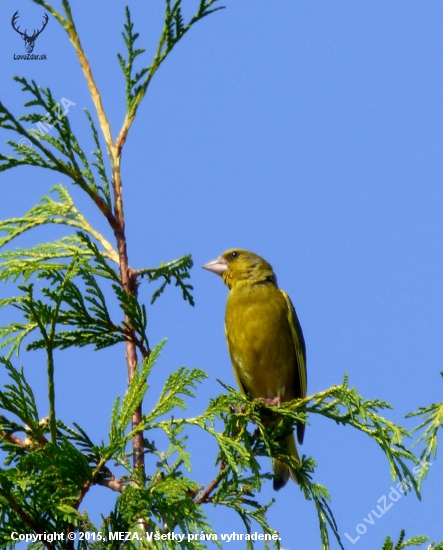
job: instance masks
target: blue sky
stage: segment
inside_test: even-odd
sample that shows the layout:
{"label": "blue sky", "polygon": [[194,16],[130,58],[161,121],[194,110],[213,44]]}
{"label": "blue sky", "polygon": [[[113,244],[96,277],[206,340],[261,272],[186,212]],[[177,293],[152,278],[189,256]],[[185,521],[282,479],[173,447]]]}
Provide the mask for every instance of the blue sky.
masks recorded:
{"label": "blue sky", "polygon": [[[192,273],[196,307],[183,303],[179,291],[172,287],[148,312],[151,345],[166,337],[169,341],[154,373],[145,408],[154,401],[167,375],[182,365],[205,369],[210,376],[189,404],[189,415],[198,414],[221,389],[215,379],[235,385],[224,338],[223,321],[226,291],[220,279],[200,268],[228,248],[243,247],[266,257],[297,308],[307,344],[309,394],[342,382],[344,373],[364,397],[385,399],[395,407],[385,415],[411,429],[415,424],[403,416],[421,406],[442,401],[442,343],[443,131],[443,5],[435,0],[374,2],[369,0],[224,2],[227,8],[205,19],[187,34],[157,73],[130,132],[123,155],[123,180],[130,262],[134,268],[153,266],[191,252],[195,263]],[[346,548],[377,550],[388,533],[395,539],[403,527],[409,536],[421,534],[443,540],[440,512],[443,489],[440,460],[435,460],[423,487],[421,503],[412,495],[400,498],[354,545],[343,534],[356,538],[356,528],[393,486],[387,462],[377,445],[359,433],[313,416],[301,451],[318,461],[315,480],[330,489],[333,510]],[[22,75],[52,89],[54,97],[72,100],[69,119],[87,151],[93,149],[83,108],[94,109],[73,49],[59,25],[52,19],[36,42],[35,53],[47,53],[46,61],[17,61],[12,55],[25,53],[23,42],[10,26],[11,16],[18,8],[23,27],[36,28],[45,11],[28,0],[15,0],[4,5],[0,19],[1,99],[16,115],[22,114],[24,98],[11,76]],[[96,353],[81,349],[57,355],[58,415],[67,423],[77,421],[98,441],[106,437],[113,400],[125,391],[126,371],[123,348]],[[124,51],[121,35],[125,3],[75,0],[73,14],[116,137],[124,117],[124,83],[115,53]],[[292,483],[275,495],[269,485],[260,497],[264,501],[277,497],[269,513],[270,524],[280,532],[284,549],[320,548],[315,509]],[[22,215],[57,183],[70,184],[54,173],[24,168],[0,174],[0,218]],[[162,26],[162,0],[129,3],[148,63]],[[215,447],[197,432],[190,432],[190,448],[195,456],[193,475],[204,485],[214,477]],[[43,356],[24,354],[19,359],[36,388],[43,417],[47,412]],[[244,532],[236,517],[206,508],[217,532]],[[72,186],[69,191],[94,225],[112,239],[110,231],[81,193]],[[98,487],[84,503],[89,510],[95,496],[102,505],[91,514],[106,513],[115,495]],[[23,237],[20,246],[47,240],[64,233],[54,228]],[[153,288],[143,284],[140,295],[148,304]],[[194,13],[197,2],[185,0],[185,10]],[[12,289],[0,288],[2,298]],[[233,542],[227,548],[245,547]]]}

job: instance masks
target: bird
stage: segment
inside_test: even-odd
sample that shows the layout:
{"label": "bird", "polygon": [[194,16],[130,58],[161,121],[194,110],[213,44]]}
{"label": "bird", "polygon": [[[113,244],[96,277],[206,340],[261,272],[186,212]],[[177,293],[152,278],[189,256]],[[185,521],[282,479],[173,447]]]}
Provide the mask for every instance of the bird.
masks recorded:
{"label": "bird", "polygon": [[[229,289],[225,317],[225,331],[229,353],[237,383],[242,393],[247,396],[264,401],[271,405],[277,405],[298,398],[307,397],[306,347],[302,329],[294,307],[287,293],[278,287],[276,276],[271,265],[264,259],[255,253],[236,248],[228,250],[216,259],[205,264],[203,268],[220,276]],[[299,483],[296,472],[286,464],[274,458],[273,463],[274,478],[273,483],[274,490],[278,490],[285,486],[290,476],[295,483]],[[287,443],[288,452],[296,462],[300,462],[293,433],[288,436]],[[296,426],[298,444],[303,444],[305,424],[300,422]]]}

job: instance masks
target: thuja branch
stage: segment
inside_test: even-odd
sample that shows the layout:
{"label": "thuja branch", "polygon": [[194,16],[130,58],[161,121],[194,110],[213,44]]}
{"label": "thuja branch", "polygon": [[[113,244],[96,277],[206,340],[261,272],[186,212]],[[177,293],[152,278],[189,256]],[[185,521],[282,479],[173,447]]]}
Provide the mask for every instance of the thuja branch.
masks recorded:
{"label": "thuja branch", "polygon": [[[33,0],[38,4],[43,6],[56,18],[66,31],[75,49],[91,95],[97,114],[102,132],[106,143],[112,171],[113,205],[114,212],[113,217],[107,216],[116,238],[122,287],[129,294],[136,296],[137,290],[135,278],[130,270],[126,242],[120,165],[121,157],[121,147],[117,149],[113,141],[109,122],[103,107],[100,93],[94,79],[91,67],[82,46],[73,18],[70,5],[68,0],[62,2],[65,13],[65,18],[44,0]],[[133,335],[134,331],[131,327],[129,316],[125,315],[125,321],[131,336],[126,342],[126,356],[129,384],[132,380],[137,364],[137,355]],[[135,467],[144,468],[143,435],[139,433],[133,437],[133,461]],[[141,403],[133,415],[133,426],[140,424],[142,412]]]}
{"label": "thuja branch", "polygon": [[81,44],[79,35],[78,35],[72,15],[70,4],[67,0],[62,1],[63,7],[65,11],[66,17],[64,17],[52,7],[50,3],[44,0],[32,0],[37,4],[41,5],[51,13],[56,20],[60,23],[67,33],[75,49],[82,69],[86,79],[91,96],[93,101],[108,150],[108,153],[112,162],[115,158],[115,154],[110,125],[103,107],[100,93],[93,77],[91,67]]}
{"label": "thuja branch", "polygon": [[[94,104],[102,133],[106,144],[112,172],[113,201],[112,212],[108,205],[98,194],[97,187],[90,186],[80,177],[81,171],[76,161],[73,151],[69,150],[69,158],[72,164],[72,168],[61,165],[51,153],[39,143],[35,143],[59,171],[72,174],[73,179],[91,196],[107,219],[114,233],[117,247],[121,286],[128,295],[137,297],[137,274],[131,270],[128,257],[123,202],[121,172],[121,153],[130,127],[140,104],[155,73],[172,49],[189,29],[198,21],[221,8],[212,8],[217,0],[200,0],[197,12],[187,24],[184,23],[181,10],[181,0],[167,0],[165,4],[165,23],[153,61],[150,66],[143,69],[136,75],[132,74],[134,59],[144,51],[133,47],[138,36],[133,30],[129,9],[126,9],[126,21],[124,38],[128,52],[128,61],[119,56],[119,60],[126,78],[127,106],[127,113],[117,140],[113,142],[110,124],[104,109],[101,96],[93,75],[91,67],[81,43],[73,17],[69,0],[62,0],[64,14],[60,13],[46,0],[32,0],[37,4],[43,6],[62,25],[74,47]],[[136,335],[129,316],[125,314],[124,322],[127,329],[126,357],[129,385],[132,380],[137,367]],[[144,469],[144,451],[143,434],[136,429],[132,440],[134,466]],[[187,275],[186,270],[183,274],[178,267],[173,275],[183,291],[184,297],[192,303],[192,298],[189,293],[190,286],[182,281]],[[133,431],[142,421],[141,402],[133,414],[132,425]],[[170,274],[163,271],[156,274],[165,278],[165,285],[170,281]],[[150,349],[143,349],[144,358],[149,357]],[[164,285],[154,294],[154,298],[162,292]],[[34,159],[30,157],[25,159],[29,164]],[[16,131],[24,132],[23,128],[18,128],[16,123]],[[76,150],[84,162],[84,157]],[[102,243],[109,252],[108,247]],[[38,95],[38,91],[33,92]]]}
{"label": "thuja branch", "polygon": [[152,63],[144,68],[138,73],[133,76],[133,62],[137,56],[143,53],[144,49],[134,49],[134,44],[138,37],[138,33],[133,33],[133,26],[128,8],[126,8],[126,17],[125,32],[123,36],[128,52],[127,62],[120,54],[118,58],[126,79],[127,113],[119,135],[116,142],[117,148],[120,150],[126,140],[129,130],[136,115],[139,106],[145,96],[150,83],[154,75],[174,47],[191,27],[200,20],[209,15],[224,8],[223,7],[211,8],[219,0],[200,0],[197,12],[186,25],[184,23],[181,8],[181,0],[174,0],[171,7],[171,0],[165,0],[165,22]]}
{"label": "thuja branch", "polygon": [[[437,432],[443,428],[443,403],[435,403],[427,407],[421,407],[416,411],[410,413],[405,417],[421,417],[421,421],[419,425],[414,428],[413,432],[423,431],[414,445],[425,444],[420,455],[420,460],[425,462],[425,464],[430,465],[432,457],[436,459],[437,449]],[[420,470],[418,483],[420,487],[427,474],[428,468],[426,467]],[[443,376],[443,372],[439,373]]]}
{"label": "thuja branch", "polygon": [[[272,407],[256,400],[250,400],[233,390],[230,394],[223,394],[212,400],[206,412],[199,417],[155,422],[156,418],[165,410],[164,398],[160,399],[157,406],[138,428],[148,430],[160,428],[172,439],[185,425],[199,427],[216,439],[219,447],[220,471],[216,478],[194,498],[195,505],[200,505],[208,502],[233,508],[241,515],[246,505],[255,507],[255,513],[263,513],[262,507],[253,499],[265,480],[274,477],[268,473],[261,473],[256,457],[267,455],[284,461],[296,470],[301,489],[307,499],[314,502],[318,515],[322,540],[325,548],[329,547],[328,529],[332,531],[342,549],[338,528],[329,505],[330,498],[327,490],[311,480],[316,464],[312,458],[302,457],[300,464],[292,461],[284,445],[284,434],[297,422],[306,422],[306,413],[322,415],[339,424],[348,425],[362,431],[381,446],[390,464],[392,475],[400,480],[411,479],[416,494],[420,498],[417,485],[407,463],[416,464],[417,458],[402,445],[402,436],[410,436],[406,430],[381,416],[378,411],[392,407],[383,401],[363,399],[354,388],[348,388],[346,376],[344,383],[301,400],[295,400],[282,406]],[[215,420],[222,420],[225,425],[222,434],[214,428]]]}

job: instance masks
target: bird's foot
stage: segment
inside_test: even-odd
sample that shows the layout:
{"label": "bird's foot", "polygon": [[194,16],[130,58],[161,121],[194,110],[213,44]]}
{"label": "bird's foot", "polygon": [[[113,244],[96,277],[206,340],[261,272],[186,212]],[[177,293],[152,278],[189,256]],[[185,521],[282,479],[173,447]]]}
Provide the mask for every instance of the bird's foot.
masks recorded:
{"label": "bird's foot", "polygon": [[281,404],[281,396],[278,396],[274,398],[265,398],[261,397],[257,398],[257,400],[266,404],[270,406],[280,406]]}

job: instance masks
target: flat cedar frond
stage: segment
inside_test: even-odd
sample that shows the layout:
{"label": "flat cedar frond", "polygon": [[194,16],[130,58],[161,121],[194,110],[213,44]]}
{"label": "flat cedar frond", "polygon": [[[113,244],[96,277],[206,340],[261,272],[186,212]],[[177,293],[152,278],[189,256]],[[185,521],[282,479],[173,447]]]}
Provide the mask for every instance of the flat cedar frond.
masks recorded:
{"label": "flat cedar frond", "polygon": [[[47,243],[39,244],[29,249],[17,248],[14,250],[0,253],[0,281],[6,282],[10,280],[14,282],[21,276],[25,282],[34,274],[38,276],[44,272],[66,270],[69,265],[62,260],[70,260],[74,257],[89,259],[93,255],[84,245],[80,238],[74,235]],[[62,261],[56,262],[57,258]]]}
{"label": "flat cedar frond", "polygon": [[57,425],[64,438],[76,444],[80,450],[86,454],[93,454],[97,452],[97,448],[89,437],[83,429],[79,425],[74,422],[73,424],[74,428],[72,428],[64,424],[62,421],[58,420]]}
{"label": "flat cedar frond", "polygon": [[[25,107],[41,107],[43,112],[38,113],[34,112],[22,116],[17,120],[36,123],[36,127],[30,128],[29,133],[35,136],[37,140],[43,139],[49,142],[65,156],[69,156],[70,152],[70,143],[73,137],[67,113],[69,109],[67,110],[58,102],[54,98],[50,89],[48,88],[39,87],[33,79],[30,83],[23,77],[16,77],[13,79],[22,84],[22,91],[28,92],[35,98],[25,103]],[[58,133],[58,139],[53,138],[48,132],[48,126],[50,129],[55,128],[55,132]],[[67,103],[72,104],[72,102],[65,100]]]}
{"label": "flat cedar frond", "polygon": [[129,334],[132,328],[138,335],[138,345],[142,346],[147,350],[149,350],[149,344],[146,333],[147,321],[146,309],[144,305],[139,303],[136,297],[128,293],[119,285],[114,284],[112,287],[122,310],[127,317],[129,322],[125,321],[123,324]]}
{"label": "flat cedar frond", "polygon": [[127,61],[121,54],[117,54],[118,59],[126,80],[126,95],[127,107],[131,106],[135,96],[139,93],[141,87],[139,84],[140,81],[149,70],[149,66],[144,68],[134,75],[133,74],[133,66],[135,59],[145,51],[144,49],[134,48],[135,42],[139,37],[139,33],[134,33],[133,31],[134,25],[131,20],[131,15],[128,5],[125,8],[126,23],[124,25],[124,31],[122,34],[127,50]]}
{"label": "flat cedar frond", "polygon": [[[99,205],[103,200],[107,205],[107,209],[111,210],[111,200],[109,190],[109,183],[106,177],[102,153],[98,141],[98,136],[90,115],[87,115],[97,149],[94,153],[98,161],[90,163],[73,132],[69,122],[68,113],[70,106],[76,105],[68,99],[63,97],[58,103],[54,98],[50,89],[38,86],[32,79],[29,83],[24,77],[14,77],[22,86],[22,91],[27,92],[33,96],[31,100],[25,103],[25,107],[37,107],[41,109],[16,118],[0,101],[0,127],[16,132],[21,138],[20,142],[8,141],[13,150],[20,158],[0,154],[0,171],[10,169],[20,165],[28,165],[37,166],[57,171],[69,177],[85,191]],[[96,167],[99,177],[103,181],[104,187],[97,185],[91,166]],[[23,122],[33,123],[31,127],[25,129]]]}
{"label": "flat cedar frond", "polygon": [[112,210],[112,203],[110,189],[110,185],[105,166],[103,152],[101,147],[97,130],[94,123],[91,115],[87,109],[85,109],[85,113],[88,119],[90,125],[93,138],[96,148],[92,153],[95,157],[96,161],[92,162],[92,165],[95,166],[98,172],[99,176],[103,183],[103,187],[98,185],[96,186],[98,191],[102,194],[104,198],[109,209]]}
{"label": "flat cedar frond", "polygon": [[[349,389],[346,385],[332,387],[326,391],[299,401],[287,406],[294,412],[304,410],[307,414],[311,413],[320,414],[344,425],[348,424],[369,436],[381,447],[389,462],[393,479],[397,477],[401,481],[411,474],[403,459],[416,461],[414,455],[402,445],[402,439],[410,436],[409,432],[404,428],[388,420],[377,411],[392,407],[388,403],[378,400],[364,400],[354,388]],[[413,485],[417,496],[419,496],[417,481],[414,478]],[[277,409],[285,414],[282,407]],[[299,418],[303,422],[303,417]]]}
{"label": "flat cedar frond", "polygon": [[185,429],[185,425],[177,425],[173,424],[165,431],[169,439],[169,447],[166,453],[166,459],[174,455],[179,455],[172,467],[174,471],[183,464],[189,472],[191,470],[191,456],[187,449],[188,436],[179,437]]}
{"label": "flat cedar frond", "polygon": [[[30,322],[26,323],[11,323],[6,326],[0,327],[0,349],[10,347],[6,357],[9,359],[14,353],[19,354],[23,342],[34,330],[38,329],[38,322]],[[0,307],[9,302],[9,303],[14,305],[21,302],[18,298],[17,300],[0,303]]]}
{"label": "flat cedar frond", "polygon": [[[421,545],[426,542],[430,539],[425,536],[415,536],[405,542],[405,532],[406,531],[402,530],[395,546],[390,537],[388,536],[384,542],[381,550],[402,550],[409,547],[414,546],[423,546]],[[439,546],[429,545],[427,550],[437,550]]]}
{"label": "flat cedar frond", "polygon": [[427,407],[420,407],[418,410],[408,414],[406,418],[418,416],[422,418],[421,423],[413,429],[413,433],[423,429],[422,433],[413,446],[424,443],[424,447],[420,455],[420,461],[424,461],[424,467],[420,470],[418,480],[419,488],[427,474],[432,458],[436,459],[437,451],[437,433],[439,429],[443,427],[443,403],[433,404]]}
{"label": "flat cedar frond", "polygon": [[88,269],[90,273],[99,275],[100,276],[120,283],[121,281],[120,277],[116,270],[110,266],[107,260],[111,260],[115,261],[114,252],[111,254],[99,250],[95,242],[91,238],[89,234],[82,231],[78,231],[77,236],[84,245],[90,252],[95,262],[93,266],[90,265]]}
{"label": "flat cedar frond", "polygon": [[132,418],[132,413],[134,409],[143,398],[148,388],[147,379],[159,356],[167,340],[162,340],[151,352],[149,357],[144,360],[140,373],[135,371],[133,378],[123,399],[117,398],[113,408],[111,419],[110,438],[111,445],[118,440],[126,442],[127,436],[125,436],[125,432]]}
{"label": "flat cedar frond", "polygon": [[[52,342],[53,348],[65,349],[73,346],[82,347],[88,345],[94,345],[97,350],[114,345],[127,339],[125,328],[112,322],[102,290],[91,273],[86,269],[77,265],[73,267],[71,274],[65,275],[65,271],[55,271],[43,272],[42,276],[50,282],[51,286],[41,288],[42,296],[47,298],[47,302],[34,298],[34,284],[19,287],[24,293],[23,297],[10,304],[23,313],[26,323],[22,324],[13,323],[1,329],[3,336],[16,333],[7,342],[13,350],[18,350],[23,339],[39,327],[48,327],[51,323],[72,328],[65,330],[54,331]],[[47,339],[42,332],[42,337],[28,344],[27,350],[43,349],[47,347]],[[79,287],[71,277],[80,276],[85,284],[85,289]],[[59,292],[63,286],[63,291],[59,305],[55,308],[50,305],[57,300]]]}
{"label": "flat cedar frond", "polygon": [[188,30],[199,20],[208,15],[224,8],[220,7],[209,9],[219,0],[204,0],[200,1],[199,8],[195,16],[185,25],[181,10],[181,0],[174,0],[172,7],[170,0],[166,0],[165,24],[164,35],[164,47],[161,51],[163,55],[167,55]]}
{"label": "flat cedar frond", "polygon": [[159,40],[157,50],[150,65],[141,68],[138,72],[134,73],[134,60],[146,51],[141,48],[135,48],[135,43],[139,37],[139,33],[134,32],[134,26],[132,22],[129,7],[125,8],[126,20],[122,34],[127,52],[126,60],[121,54],[117,54],[118,60],[126,81],[126,102],[128,112],[123,130],[126,135],[139,106],[154,75],[173,48],[193,25],[203,18],[223,8],[224,7],[210,8],[219,0],[201,0],[196,14],[185,24],[181,10],[181,0],[174,0],[172,7],[170,0],[165,1],[165,24]]}
{"label": "flat cedar frond", "polygon": [[[121,516],[129,519],[131,525],[135,527],[138,518],[142,517],[147,521],[151,532],[161,532],[165,525],[176,525],[186,535],[181,545],[173,545],[174,548],[203,549],[208,548],[198,540],[189,541],[187,536],[202,531],[208,534],[214,533],[200,507],[196,506],[190,494],[196,491],[195,485],[185,478],[172,475],[165,477],[149,490],[137,487],[129,487],[119,499],[118,511]],[[149,548],[165,548],[153,539],[149,543]],[[165,505],[167,501],[171,502],[170,506]]]}
{"label": "flat cedar frond", "polygon": [[[311,480],[316,465],[314,459],[303,457],[300,464],[294,463],[285,447],[285,435],[297,421],[306,422],[306,414],[319,414],[332,420],[336,423],[351,426],[364,432],[382,447],[391,466],[391,473],[400,480],[415,478],[408,465],[408,461],[414,465],[417,461],[413,454],[402,446],[401,439],[409,435],[408,431],[379,415],[380,410],[390,407],[384,401],[363,399],[354,388],[348,388],[346,376],[345,383],[301,400],[296,400],[277,407],[272,407],[264,403],[248,399],[235,390],[229,395],[221,395],[211,401],[205,414],[193,419],[176,419],[148,424],[149,415],[145,416],[146,428],[162,428],[168,435],[173,425],[181,426],[185,424],[199,427],[215,438],[219,447],[218,461],[221,467],[213,496],[207,498],[216,504],[227,506],[238,511],[248,527],[249,515],[244,511],[245,503],[256,502],[248,498],[261,488],[262,483],[272,475],[262,474],[256,457],[266,455],[279,458],[297,471],[301,489],[307,499],[313,501],[317,511],[323,549],[329,548],[329,529],[334,534],[340,547],[343,548],[333,514],[329,504],[330,497],[326,488]],[[224,422],[224,430],[214,429],[216,420]],[[279,422],[269,422],[273,415],[277,415]],[[419,497],[416,481],[412,481],[413,487]],[[245,475],[248,469],[253,473],[252,477]],[[252,433],[249,427],[251,420],[253,428]],[[265,425],[263,418],[268,419]]]}
{"label": "flat cedar frond", "polygon": [[[0,357],[0,363],[4,366],[7,371],[12,383],[5,385],[4,390],[0,391],[0,408],[16,416],[22,423],[21,430],[25,429],[34,435],[37,439],[41,439],[42,435],[42,431],[39,422],[39,417],[36,403],[32,389],[25,377],[23,368],[17,370],[7,358]],[[9,427],[17,426],[19,425],[11,424],[8,419]]]}
{"label": "flat cedar frond", "polygon": [[38,205],[34,206],[25,216],[2,221],[0,223],[0,232],[6,233],[6,236],[0,239],[0,248],[25,232],[36,227],[50,223],[68,225],[83,229],[79,214],[66,188],[60,185],[54,187],[51,191],[58,193],[59,201],[55,201],[49,197],[43,197]]}
{"label": "flat cedar frond", "polygon": [[190,254],[183,257],[168,263],[162,262],[158,268],[146,268],[138,270],[134,273],[142,277],[146,276],[150,282],[163,278],[163,282],[159,288],[154,292],[151,303],[154,303],[158,297],[162,294],[168,284],[171,284],[174,279],[175,281],[175,286],[179,286],[182,290],[183,295],[183,299],[188,301],[194,307],[194,300],[189,290],[193,290],[192,285],[185,283],[185,279],[190,278],[189,270],[192,268],[193,264]]}
{"label": "flat cedar frond", "polygon": [[[81,213],[77,210],[67,189],[60,185],[51,188],[51,192],[58,194],[58,201],[46,196],[24,216],[0,221],[0,233],[7,234],[0,238],[0,249],[27,231],[48,224],[64,225],[75,228],[85,235],[89,234],[103,245],[106,256],[115,261],[118,256],[106,239],[101,234],[94,230]],[[32,262],[36,260],[36,254],[44,255],[44,258],[40,257],[40,262],[46,261],[52,249],[55,253],[53,259],[61,256],[66,257],[67,250],[75,244],[80,255],[85,255],[85,250],[76,239],[70,236],[71,241],[62,240],[53,242],[48,245],[39,245],[40,248],[24,251],[26,256],[28,251],[30,256],[29,260],[30,268],[32,270]],[[8,267],[8,261],[14,259],[7,256],[4,257],[2,270]]]}
{"label": "flat cedar frond", "polygon": [[184,367],[180,367],[177,371],[173,373],[169,376],[157,403],[151,413],[147,416],[146,421],[150,422],[156,418],[169,412],[176,407],[186,409],[186,405],[183,399],[180,395],[185,395],[191,397],[196,397],[192,390],[196,388],[198,383],[208,376],[204,371],[197,369],[188,370]]}

